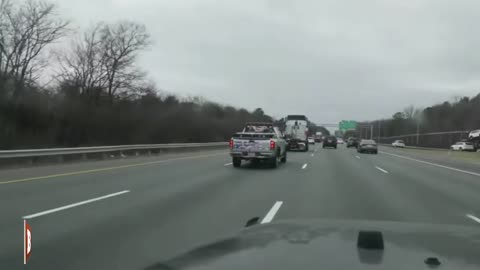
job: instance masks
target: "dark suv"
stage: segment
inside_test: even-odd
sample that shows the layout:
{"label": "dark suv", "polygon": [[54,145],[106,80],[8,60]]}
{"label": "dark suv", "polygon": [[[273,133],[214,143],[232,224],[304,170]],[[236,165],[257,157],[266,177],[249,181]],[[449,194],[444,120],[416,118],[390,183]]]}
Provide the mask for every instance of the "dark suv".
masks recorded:
{"label": "dark suv", "polygon": [[323,144],[322,148],[323,147],[324,148],[328,147],[332,147],[336,149],[337,147],[337,138],[334,136],[328,136],[324,139]]}
{"label": "dark suv", "polygon": [[353,137],[349,137],[351,138],[348,138],[347,143],[347,148],[353,147],[357,148],[355,147],[358,147],[359,141],[359,139]]}

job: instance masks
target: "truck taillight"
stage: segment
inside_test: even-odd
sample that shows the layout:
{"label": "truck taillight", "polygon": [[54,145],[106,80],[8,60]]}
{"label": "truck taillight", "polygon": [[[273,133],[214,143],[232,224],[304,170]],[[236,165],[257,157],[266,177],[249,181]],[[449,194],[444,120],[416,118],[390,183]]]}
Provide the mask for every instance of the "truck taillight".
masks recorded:
{"label": "truck taillight", "polygon": [[230,150],[231,148],[232,150],[234,145],[234,141],[232,138],[229,143]]}
{"label": "truck taillight", "polygon": [[270,140],[270,150],[274,150],[276,146],[276,144],[274,140]]}

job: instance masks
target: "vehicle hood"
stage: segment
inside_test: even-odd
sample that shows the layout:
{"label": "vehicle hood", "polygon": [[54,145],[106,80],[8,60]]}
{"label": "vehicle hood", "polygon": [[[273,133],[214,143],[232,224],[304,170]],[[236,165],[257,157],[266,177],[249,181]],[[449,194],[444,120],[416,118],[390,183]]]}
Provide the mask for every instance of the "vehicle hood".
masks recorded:
{"label": "vehicle hood", "polygon": [[[378,222],[351,220],[340,221],[336,220],[327,220],[317,221],[306,220],[278,222],[265,225],[256,225],[241,231],[238,235],[203,246],[172,259],[147,268],[148,270],[159,269],[189,269],[193,270],[216,269],[242,270],[251,269],[364,269],[480,269],[480,227],[453,226],[448,225],[415,224],[396,222]],[[381,232],[384,240],[384,250],[379,250],[357,248],[357,240],[359,232],[364,230]],[[426,258],[436,257],[441,264],[437,267],[425,264]]]}

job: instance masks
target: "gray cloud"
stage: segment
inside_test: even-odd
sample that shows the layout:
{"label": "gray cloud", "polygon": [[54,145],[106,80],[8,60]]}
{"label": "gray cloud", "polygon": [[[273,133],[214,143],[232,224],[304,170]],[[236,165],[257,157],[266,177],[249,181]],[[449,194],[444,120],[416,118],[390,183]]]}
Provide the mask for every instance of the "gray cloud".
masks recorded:
{"label": "gray cloud", "polygon": [[252,109],[258,106],[278,117],[293,113],[302,113],[320,123],[330,123],[345,119],[366,120],[389,116],[410,104],[425,106],[461,95],[472,95],[478,93],[480,65],[480,36],[476,32],[476,25],[480,25],[480,2],[435,0],[417,1],[322,1],[250,0],[236,1],[182,0],[176,1],[144,0],[78,1],[57,1],[63,14],[84,29],[98,20],[111,21],[128,18],[146,24],[154,40],[152,48],[142,55],[140,65],[147,70],[159,87],[181,95],[200,95],[219,102]]}

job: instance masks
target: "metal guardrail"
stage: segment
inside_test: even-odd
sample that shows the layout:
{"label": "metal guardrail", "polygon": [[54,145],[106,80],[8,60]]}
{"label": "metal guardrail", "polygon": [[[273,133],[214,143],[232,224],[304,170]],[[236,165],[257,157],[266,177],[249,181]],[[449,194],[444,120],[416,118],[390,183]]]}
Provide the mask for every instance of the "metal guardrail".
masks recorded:
{"label": "metal guardrail", "polygon": [[[411,149],[429,150],[444,151],[453,151],[449,148],[438,148],[422,147],[410,146],[406,146],[402,148]],[[394,148],[396,148],[390,144],[380,144],[379,142],[379,145],[386,146]],[[480,153],[480,149],[478,149],[474,152],[476,152]]]}
{"label": "metal guardrail", "polygon": [[175,149],[202,148],[228,146],[228,142],[215,142],[211,143],[187,143],[165,144],[150,144],[130,145],[110,146],[88,147],[64,148],[37,149],[17,150],[4,150],[0,151],[0,159],[17,158],[39,157],[50,156],[57,156],[81,154],[98,153],[104,153],[124,151],[147,150]]}
{"label": "metal guardrail", "polygon": [[[404,146],[406,147],[402,147],[399,149],[403,148],[410,149],[414,149],[431,150],[444,151],[451,150],[447,148],[434,148],[424,147],[408,146]],[[387,146],[389,147],[396,148],[390,144],[379,143],[379,145],[383,146]]]}
{"label": "metal guardrail", "polygon": [[454,134],[467,134],[470,132],[468,131],[447,131],[443,132],[436,132],[426,133],[422,133],[416,134],[418,133],[408,134],[399,135],[387,137],[380,137],[380,139],[392,139],[406,137],[414,137],[418,135],[419,136],[428,136],[435,135]]}

